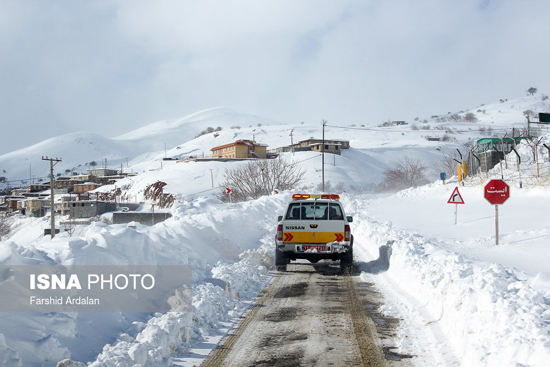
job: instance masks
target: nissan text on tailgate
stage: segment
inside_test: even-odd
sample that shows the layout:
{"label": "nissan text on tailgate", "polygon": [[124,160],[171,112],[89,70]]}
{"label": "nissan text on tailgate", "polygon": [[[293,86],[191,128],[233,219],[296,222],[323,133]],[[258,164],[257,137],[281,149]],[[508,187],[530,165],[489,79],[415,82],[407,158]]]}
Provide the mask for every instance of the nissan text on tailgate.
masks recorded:
{"label": "nissan text on tailgate", "polygon": [[323,259],[339,260],[341,268],[350,267],[353,261],[353,238],[349,225],[353,220],[351,216],[346,217],[343,209],[339,201],[339,196],[331,194],[295,194],[292,201],[287,205],[284,216],[279,216],[276,238],[275,263],[278,270],[285,271],[287,264],[294,260],[301,259],[306,259],[313,263]]}

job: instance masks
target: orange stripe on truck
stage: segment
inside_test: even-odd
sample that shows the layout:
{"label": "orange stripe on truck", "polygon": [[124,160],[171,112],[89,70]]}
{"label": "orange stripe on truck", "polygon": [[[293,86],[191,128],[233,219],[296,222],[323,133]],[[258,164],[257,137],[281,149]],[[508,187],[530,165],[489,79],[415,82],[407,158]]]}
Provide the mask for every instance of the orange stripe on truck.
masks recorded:
{"label": "orange stripe on truck", "polygon": [[344,233],[324,232],[283,232],[283,242],[292,243],[327,243],[336,241],[340,242],[344,240]]}

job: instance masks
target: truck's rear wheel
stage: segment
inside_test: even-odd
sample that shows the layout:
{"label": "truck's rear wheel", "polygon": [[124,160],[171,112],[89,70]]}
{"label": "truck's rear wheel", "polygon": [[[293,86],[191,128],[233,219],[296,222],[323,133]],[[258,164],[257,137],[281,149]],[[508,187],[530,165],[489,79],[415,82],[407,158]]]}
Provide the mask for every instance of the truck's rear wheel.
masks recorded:
{"label": "truck's rear wheel", "polygon": [[350,247],[350,250],[342,255],[340,262],[341,268],[348,268],[352,266],[353,262],[353,247]]}
{"label": "truck's rear wheel", "polygon": [[277,249],[275,251],[275,264],[278,271],[286,271],[286,267],[288,262],[288,258],[285,253]]}

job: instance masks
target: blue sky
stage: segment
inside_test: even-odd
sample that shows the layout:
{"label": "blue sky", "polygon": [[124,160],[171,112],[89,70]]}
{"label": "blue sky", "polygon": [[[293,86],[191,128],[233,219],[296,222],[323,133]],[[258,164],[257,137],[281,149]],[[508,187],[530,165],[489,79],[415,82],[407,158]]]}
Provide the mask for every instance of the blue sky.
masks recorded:
{"label": "blue sky", "polygon": [[550,50],[547,46],[550,2],[541,0],[463,1],[410,0],[368,1],[323,0],[317,1],[131,1],[123,0],[83,1],[13,1],[0,1],[0,124],[3,132],[0,139],[0,154],[25,147],[51,137],[77,131],[93,131],[108,137],[113,137],[159,120],[181,117],[211,107],[224,106],[286,122],[319,123],[323,119],[340,124],[378,124],[387,119],[406,120],[470,108],[504,98],[518,98],[531,86],[550,94]]}

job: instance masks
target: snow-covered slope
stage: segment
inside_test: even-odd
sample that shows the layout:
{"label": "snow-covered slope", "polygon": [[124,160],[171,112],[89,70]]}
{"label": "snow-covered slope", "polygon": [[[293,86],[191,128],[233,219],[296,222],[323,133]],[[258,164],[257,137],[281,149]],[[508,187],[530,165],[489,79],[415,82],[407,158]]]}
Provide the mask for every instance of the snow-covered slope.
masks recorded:
{"label": "snow-covered slope", "polygon": [[[209,156],[213,147],[229,143],[239,139],[254,139],[260,143],[266,144],[272,149],[290,144],[292,130],[294,142],[311,138],[319,138],[323,135],[321,122],[284,123],[257,116],[242,113],[226,107],[217,107],[190,115],[183,118],[156,122],[114,138],[108,139],[96,133],[85,132],[70,134],[46,140],[35,145],[0,156],[0,175],[11,181],[44,178],[49,174],[49,165],[40,158],[44,156],[57,157],[63,160],[55,166],[55,174],[73,171],[84,173],[91,162],[96,162],[100,168],[107,158],[107,168],[138,172],[161,167],[160,160],[165,157],[185,158],[189,156]],[[417,121],[408,121],[409,125],[384,127],[358,125],[337,121],[329,121],[325,131],[326,139],[348,139],[355,153],[348,154],[349,164],[353,168],[368,169],[371,173],[369,182],[379,183],[383,172],[405,156],[421,159],[428,167],[437,160],[441,152],[450,152],[482,137],[511,135],[511,128],[524,128],[526,120],[523,111],[542,112],[550,110],[550,100],[541,94],[483,105],[455,113],[463,116],[467,113],[474,113],[477,119],[476,123],[451,121],[441,122],[453,114],[419,117]],[[447,137],[448,141],[427,141],[427,137]],[[208,128],[222,130],[196,137]]]}
{"label": "snow-covered slope", "polygon": [[[268,125],[282,125],[282,123],[256,116],[237,112],[229,108],[220,107],[198,112],[180,119],[156,122],[112,139],[108,139],[96,133],[87,132],[73,133],[49,139],[29,147],[5,154],[0,157],[0,174],[10,180],[18,180],[44,177],[49,174],[49,163],[41,161],[43,156],[63,159],[56,165],[55,172],[65,174],[66,170],[84,173],[90,168],[89,163],[95,161],[98,167],[103,167],[105,158],[109,168],[120,169],[122,163],[123,169],[128,168],[127,161],[138,162],[149,159],[163,159],[165,148],[169,149],[192,140],[203,131],[209,127],[216,128],[220,127],[225,130],[235,127],[247,128]],[[205,148],[207,152],[215,145],[207,144]],[[209,143],[213,143],[213,134],[211,134]]]}
{"label": "snow-covered slope", "polygon": [[[125,147],[95,133],[82,132],[80,133],[73,133],[49,139],[34,145],[0,156],[0,168],[3,176],[10,180],[27,180],[28,184],[34,178],[35,180],[44,179],[49,175],[49,162],[43,161],[41,157],[61,158],[62,162],[56,165],[54,173],[66,174],[65,170],[81,172],[93,167],[88,164],[94,161],[102,168],[102,160],[107,158],[110,164],[118,164],[129,155]],[[19,185],[21,182],[14,182],[12,186]]]}

